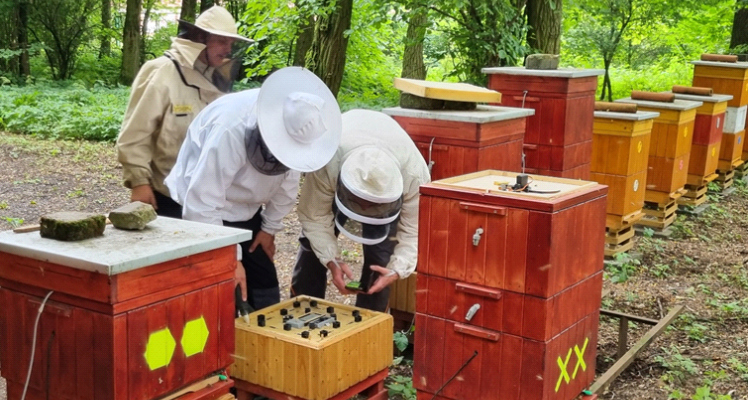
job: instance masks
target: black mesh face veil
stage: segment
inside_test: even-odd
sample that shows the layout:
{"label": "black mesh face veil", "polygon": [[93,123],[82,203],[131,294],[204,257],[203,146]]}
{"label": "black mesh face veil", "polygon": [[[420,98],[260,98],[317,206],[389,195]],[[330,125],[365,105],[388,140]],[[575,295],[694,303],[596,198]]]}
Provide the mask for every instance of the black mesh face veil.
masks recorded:
{"label": "black mesh face veil", "polygon": [[351,240],[367,245],[375,245],[385,240],[389,234],[390,226],[399,216],[403,201],[401,197],[391,202],[379,203],[364,199],[356,195],[344,184],[343,180],[339,177],[335,195],[334,222],[337,229]]}
{"label": "black mesh face veil", "polygon": [[260,133],[259,127],[255,125],[248,130],[246,138],[247,155],[250,163],[257,171],[265,175],[279,175],[291,170],[274,157],[264,142]]}

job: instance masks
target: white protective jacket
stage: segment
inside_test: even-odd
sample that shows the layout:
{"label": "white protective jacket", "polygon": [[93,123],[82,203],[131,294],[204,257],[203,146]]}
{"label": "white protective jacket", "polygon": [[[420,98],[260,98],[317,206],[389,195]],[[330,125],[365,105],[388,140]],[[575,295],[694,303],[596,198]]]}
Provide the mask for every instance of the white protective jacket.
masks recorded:
{"label": "white protective jacket", "polygon": [[154,190],[168,196],[169,192],[163,182],[173,166],[188,128],[195,117],[203,108],[224,94],[212,84],[213,69],[197,59],[206,45],[175,37],[170,48],[165,55],[144,63],[133,83],[129,101],[117,142],[118,159],[123,167],[124,185],[129,188],[150,183]]}
{"label": "white protective jacket", "polygon": [[366,146],[374,146],[389,153],[399,166],[403,179],[403,204],[400,216],[396,238],[398,242],[389,263],[386,267],[397,272],[401,279],[407,278],[416,268],[418,239],[419,186],[430,181],[430,175],[423,157],[407,133],[390,117],[380,112],[365,110],[351,110],[342,115],[343,130],[340,146],[330,162],[322,169],[306,175],[302,188],[297,210],[303,233],[309,240],[313,251],[324,266],[340,254],[334,232],[334,218],[332,210],[340,169],[347,157],[353,150]]}
{"label": "white protective jacket", "polygon": [[253,111],[260,89],[253,89],[226,95],[212,103],[201,112],[190,127],[173,169],[165,181],[173,199],[183,206],[183,219],[218,225],[222,225],[224,220],[232,222],[247,221],[265,204],[262,214],[262,230],[272,235],[283,229],[282,219],[293,209],[298,191],[299,172],[291,170],[283,174],[271,176],[261,174],[249,162],[246,145],[246,134],[258,121]]}

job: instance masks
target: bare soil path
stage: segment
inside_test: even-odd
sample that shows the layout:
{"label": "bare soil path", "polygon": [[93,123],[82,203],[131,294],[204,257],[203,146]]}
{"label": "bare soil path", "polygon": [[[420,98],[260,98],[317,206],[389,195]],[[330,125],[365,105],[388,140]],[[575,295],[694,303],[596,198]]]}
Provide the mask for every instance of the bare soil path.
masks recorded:
{"label": "bare soil path", "polygon": [[[641,263],[625,256],[617,267],[607,267],[605,287],[609,294],[603,299],[603,308],[659,319],[674,305],[683,304],[685,311],[668,330],[645,350],[625,373],[616,379],[602,399],[609,400],[691,399],[702,400],[748,399],[748,192],[741,183],[733,194],[724,198],[710,196],[711,208],[700,217],[680,217],[675,224],[673,238],[637,237],[636,251],[642,254]],[[53,211],[76,210],[105,213],[128,202],[130,193],[121,186],[121,173],[112,144],[83,142],[51,141],[0,132],[0,230],[10,229],[16,225],[37,223],[39,216]],[[276,236],[277,266],[283,294],[287,296],[296,251],[299,225],[294,212],[286,218],[286,229]],[[596,371],[601,374],[615,361],[618,320],[601,317]],[[346,255],[352,264],[360,263],[360,250],[351,243],[345,243]],[[632,324],[629,343],[633,344],[649,327]],[[335,290],[328,290],[328,298],[340,302],[352,302],[352,296],[339,296]],[[0,400],[5,400],[4,381],[0,378]],[[397,373],[408,374],[408,368],[399,368]]]}

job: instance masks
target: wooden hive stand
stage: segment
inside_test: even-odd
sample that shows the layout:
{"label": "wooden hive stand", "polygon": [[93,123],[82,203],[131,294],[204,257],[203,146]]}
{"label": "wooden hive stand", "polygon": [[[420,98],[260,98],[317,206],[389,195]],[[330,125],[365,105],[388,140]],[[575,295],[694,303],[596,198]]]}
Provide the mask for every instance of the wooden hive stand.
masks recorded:
{"label": "wooden hive stand", "polygon": [[[632,107],[634,113],[603,111],[594,111],[593,146],[590,179],[609,186],[606,221],[605,257],[610,258],[631,249],[634,245],[633,237],[634,233],[633,224],[644,216],[642,209],[644,204],[647,170],[647,163],[650,145],[650,137],[654,119],[660,115],[656,112],[637,111]],[[598,103],[595,108],[620,107],[622,104]]]}
{"label": "wooden hive stand", "polygon": [[676,212],[678,208],[677,204],[677,200],[681,198],[686,192],[685,187],[672,193],[647,192],[649,200],[645,200],[643,211],[645,215],[636,224],[652,228],[658,231],[664,231],[676,220]]}
{"label": "wooden hive stand", "polygon": [[526,172],[548,176],[578,179],[589,179],[594,105],[598,76],[603,74],[605,70],[595,69],[575,69],[535,70],[522,67],[493,67],[481,69],[488,77],[488,88],[502,92],[501,104],[505,106],[535,109],[535,114],[528,118],[528,125],[524,140],[524,148]]}
{"label": "wooden hive stand", "polygon": [[372,399],[386,399],[386,393],[383,384],[392,361],[393,349],[392,342],[393,318],[387,314],[326,301],[307,296],[299,296],[249,314],[247,323],[242,317],[235,320],[236,344],[235,361],[231,369],[240,400],[249,394],[257,394],[276,400],[310,400],[347,399],[363,391]]}

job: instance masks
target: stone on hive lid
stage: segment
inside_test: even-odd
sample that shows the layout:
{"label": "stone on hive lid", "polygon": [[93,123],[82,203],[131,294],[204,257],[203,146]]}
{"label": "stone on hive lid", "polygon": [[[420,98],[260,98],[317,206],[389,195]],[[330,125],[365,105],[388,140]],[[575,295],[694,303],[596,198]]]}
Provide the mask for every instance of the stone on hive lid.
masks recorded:
{"label": "stone on hive lid", "polygon": [[155,220],[157,216],[153,207],[149,204],[137,201],[135,201],[112,211],[109,214],[109,218],[115,228],[129,230],[140,230],[144,229],[148,222]]}
{"label": "stone on hive lid", "polygon": [[106,218],[102,215],[93,213],[75,212],[55,212],[41,217],[40,226],[40,235],[45,238],[50,238],[65,241],[74,241],[87,239],[103,235],[106,222]]}
{"label": "stone on hive lid", "polygon": [[559,55],[549,54],[533,54],[526,57],[526,69],[547,70],[553,70],[557,69],[560,61]]}

